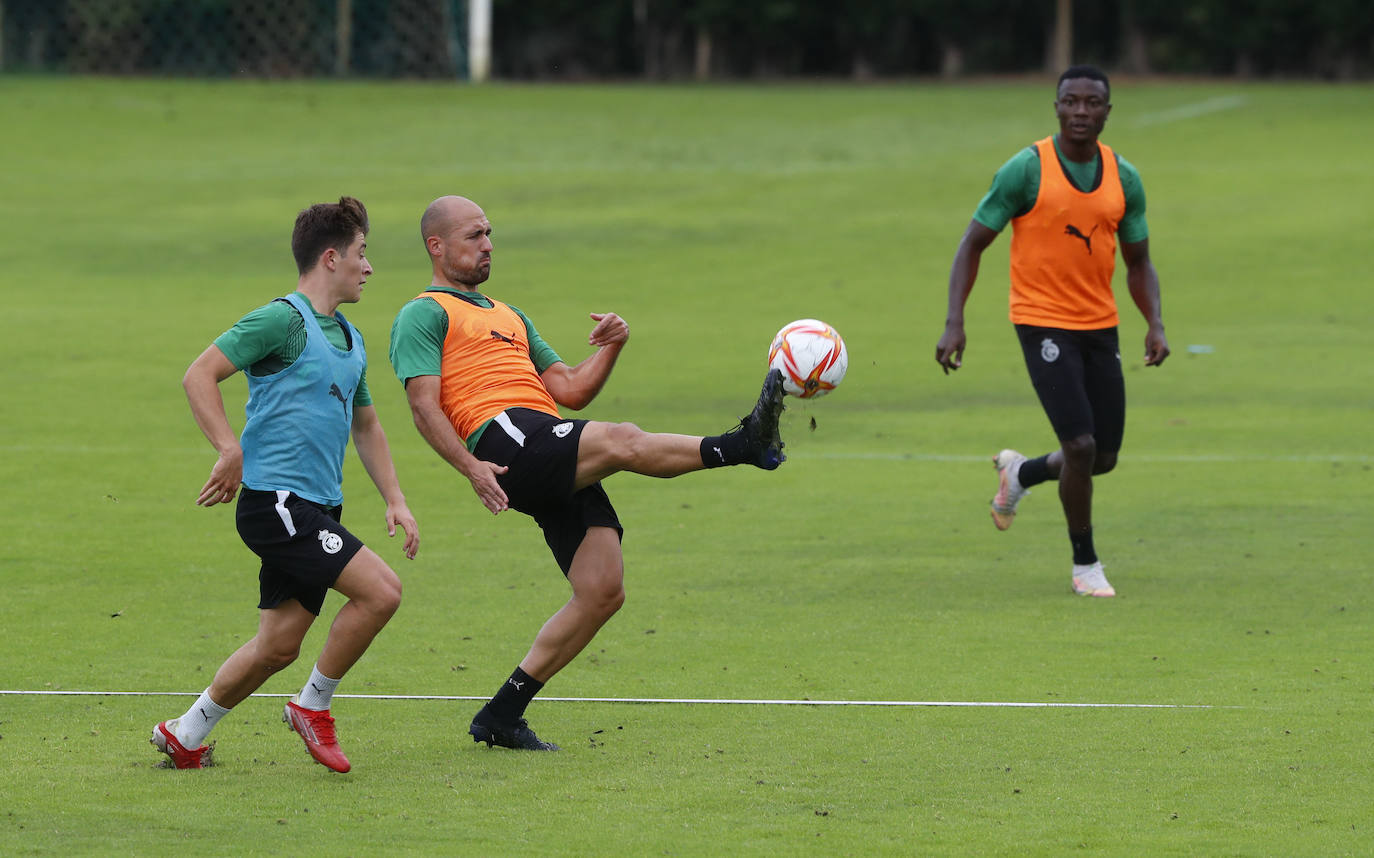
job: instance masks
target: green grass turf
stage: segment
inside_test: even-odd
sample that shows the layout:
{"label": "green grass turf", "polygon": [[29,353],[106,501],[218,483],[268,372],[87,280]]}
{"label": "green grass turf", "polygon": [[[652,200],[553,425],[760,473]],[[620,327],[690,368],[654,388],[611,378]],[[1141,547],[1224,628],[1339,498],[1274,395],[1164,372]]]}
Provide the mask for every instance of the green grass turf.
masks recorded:
{"label": "green grass turf", "polygon": [[[630,320],[634,339],[589,416],[673,432],[720,432],[753,402],[771,334],[791,318],[820,317],[840,328],[852,352],[848,379],[835,395],[787,411],[788,464],[774,474],[736,469],[662,481],[619,475],[607,485],[626,525],[627,606],[548,688],[547,696],[1172,704],[1199,708],[883,708],[535,702],[530,719],[563,753],[529,756],[474,747],[464,732],[475,701],[340,699],[334,710],[355,771],[338,777],[313,764],[279,721],[280,697],[252,697],[217,728],[219,767],[200,773],[163,771],[145,740],[153,722],[181,713],[190,697],[0,696],[0,850],[8,854],[674,854],[1357,855],[1371,852],[1371,501],[1368,235],[1374,230],[1371,87],[1118,81],[1106,140],[1143,171],[1173,357],[1159,370],[1139,367],[1143,324],[1120,288],[1130,413],[1120,468],[1097,485],[1097,543],[1120,597],[1089,602],[1068,594],[1068,550],[1052,486],[1036,490],[1010,533],[995,533],[985,510],[995,482],[986,458],[1003,445],[1043,453],[1052,443],[1005,316],[1006,238],[992,246],[970,304],[965,368],[947,379],[933,362],[952,250],[996,166],[1053,127],[1051,84],[675,88],[207,83],[0,78],[5,313],[0,314],[0,513],[4,518],[1,689],[198,693],[225,656],[254,630],[254,563],[233,532],[231,509],[193,507],[213,457],[190,418],[178,382],[187,363],[241,314],[293,286],[289,225],[301,206],[353,193],[370,206],[373,277],[350,317],[369,339],[372,389],[424,540],[414,563],[385,538],[377,495],[350,454],[346,522],[396,566],[407,586],[403,609],[344,683],[341,693],[488,696],[567,594],[534,526],[514,513],[493,519],[416,435],[384,354],[393,312],[429,280],[415,225],[429,199],[453,191],[477,198],[495,224],[494,294],[525,309],[566,359],[582,358],[590,311],[615,310]],[[326,630],[318,623],[299,662],[266,684],[264,695],[297,691]],[[243,382],[224,385],[233,422],[241,426]]]}

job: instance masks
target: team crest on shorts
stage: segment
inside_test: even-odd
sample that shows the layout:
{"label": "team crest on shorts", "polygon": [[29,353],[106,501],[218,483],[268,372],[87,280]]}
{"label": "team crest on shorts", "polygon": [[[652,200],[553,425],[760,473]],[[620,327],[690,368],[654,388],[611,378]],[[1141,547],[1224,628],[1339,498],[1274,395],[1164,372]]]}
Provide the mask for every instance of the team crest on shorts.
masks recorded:
{"label": "team crest on shorts", "polygon": [[573,426],[573,422],[566,422],[555,425],[553,428],[553,432],[557,438],[565,438],[572,430]]}
{"label": "team crest on shorts", "polygon": [[1056,343],[1050,338],[1046,338],[1042,341],[1041,348],[1041,356],[1044,361],[1048,363],[1054,362],[1060,355],[1060,350]]}
{"label": "team crest on shorts", "polygon": [[343,541],[340,536],[327,530],[321,530],[316,534],[325,552],[332,555],[337,553],[343,548]]}

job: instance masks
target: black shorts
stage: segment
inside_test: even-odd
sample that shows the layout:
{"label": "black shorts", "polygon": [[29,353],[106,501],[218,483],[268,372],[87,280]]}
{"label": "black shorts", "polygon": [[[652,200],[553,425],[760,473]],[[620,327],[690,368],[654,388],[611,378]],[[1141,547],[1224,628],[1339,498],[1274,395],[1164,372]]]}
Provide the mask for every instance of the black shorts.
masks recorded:
{"label": "black shorts", "polygon": [[1016,325],[1026,364],[1033,385],[1058,439],[1064,442],[1083,435],[1093,435],[1098,452],[1115,453],[1121,449],[1125,419],[1125,396],[1117,329],[1075,330]]}
{"label": "black shorts", "polygon": [[362,549],[363,543],[340,525],[341,506],[326,507],[284,491],[263,491],[242,487],[236,511],[237,529],[244,543],[261,558],[259,609],[271,609],[292,597],[313,614],[319,615],[326,595],[350,560]]}
{"label": "black shorts", "polygon": [[483,432],[474,453],[479,459],[508,467],[507,473],[498,476],[498,481],[507,495],[510,507],[531,516],[542,529],[547,543],[564,574],[568,574],[573,558],[589,527],[600,526],[613,528],[623,538],[623,530],[610,500],[600,482],[574,492],[579,440],[587,420],[568,420],[531,409],[513,408],[502,413]]}

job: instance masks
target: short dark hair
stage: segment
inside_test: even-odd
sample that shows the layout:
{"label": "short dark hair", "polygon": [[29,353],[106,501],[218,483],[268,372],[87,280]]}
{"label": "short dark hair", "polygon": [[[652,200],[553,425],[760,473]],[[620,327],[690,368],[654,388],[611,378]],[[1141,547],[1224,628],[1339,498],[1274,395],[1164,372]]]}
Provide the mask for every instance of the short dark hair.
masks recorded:
{"label": "short dark hair", "polygon": [[1060,76],[1056,85],[1056,95],[1065,80],[1084,78],[1103,82],[1108,100],[1110,100],[1110,84],[1107,74],[1098,67],[1093,65],[1082,64],[1070,66]]}
{"label": "short dark hair", "polygon": [[333,248],[342,253],[353,243],[359,233],[366,236],[369,230],[368,216],[364,206],[357,198],[342,196],[337,203],[321,203],[313,205],[299,213],[296,219],[291,241],[292,251],[300,274],[304,274],[313,268],[321,255],[326,249]]}

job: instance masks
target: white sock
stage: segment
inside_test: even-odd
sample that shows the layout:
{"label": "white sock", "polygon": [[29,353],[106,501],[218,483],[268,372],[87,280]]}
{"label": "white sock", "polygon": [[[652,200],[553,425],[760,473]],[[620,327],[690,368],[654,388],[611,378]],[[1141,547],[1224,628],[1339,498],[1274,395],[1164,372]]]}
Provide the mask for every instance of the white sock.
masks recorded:
{"label": "white sock", "polygon": [[181,716],[174,731],[177,741],[184,747],[190,750],[199,748],[214,727],[230,710],[220,706],[211,699],[208,687],[185,714]]}
{"label": "white sock", "polygon": [[330,709],[332,697],[341,680],[327,677],[322,674],[316,666],[306,684],[300,693],[297,702],[302,708],[321,711]]}

